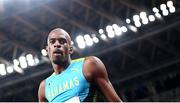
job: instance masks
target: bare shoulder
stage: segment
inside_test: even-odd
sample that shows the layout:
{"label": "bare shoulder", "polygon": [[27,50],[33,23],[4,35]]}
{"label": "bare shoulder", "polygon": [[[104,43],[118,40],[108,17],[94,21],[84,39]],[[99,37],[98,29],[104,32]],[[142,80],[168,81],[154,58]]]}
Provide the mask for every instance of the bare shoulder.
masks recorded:
{"label": "bare shoulder", "polygon": [[90,57],[86,57],[85,60],[84,67],[84,71],[85,77],[90,78],[91,81],[93,78],[93,82],[97,77],[101,76],[104,76],[106,79],[107,73],[106,69],[103,63],[98,57],[94,56],[88,56]]}
{"label": "bare shoulder", "polygon": [[92,64],[96,64],[97,65],[102,63],[102,62],[98,57],[94,56],[90,56],[85,58],[85,63],[90,64],[88,65]]}
{"label": "bare shoulder", "polygon": [[45,80],[42,80],[40,83],[40,87],[44,88],[45,86]]}
{"label": "bare shoulder", "polygon": [[40,101],[45,101],[45,80],[42,80],[39,86],[38,95],[39,102]]}

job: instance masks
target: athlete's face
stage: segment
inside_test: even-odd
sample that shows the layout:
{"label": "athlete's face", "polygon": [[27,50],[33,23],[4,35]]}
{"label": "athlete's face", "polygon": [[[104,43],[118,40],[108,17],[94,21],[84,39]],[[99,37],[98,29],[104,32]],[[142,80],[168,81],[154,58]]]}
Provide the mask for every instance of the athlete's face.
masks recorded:
{"label": "athlete's face", "polygon": [[56,30],[52,31],[49,35],[48,40],[48,44],[47,49],[46,47],[50,60],[55,64],[56,64],[60,65],[65,62],[69,60],[68,59],[70,55],[72,52],[71,41],[69,36],[70,35],[65,32],[60,30]]}

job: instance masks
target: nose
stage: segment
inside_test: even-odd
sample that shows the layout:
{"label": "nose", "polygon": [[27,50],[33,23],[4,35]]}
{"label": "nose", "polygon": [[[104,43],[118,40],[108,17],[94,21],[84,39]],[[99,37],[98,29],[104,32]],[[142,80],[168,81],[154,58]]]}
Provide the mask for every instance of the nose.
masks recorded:
{"label": "nose", "polygon": [[60,41],[56,41],[54,44],[54,47],[58,48],[62,47],[61,46],[59,42]]}

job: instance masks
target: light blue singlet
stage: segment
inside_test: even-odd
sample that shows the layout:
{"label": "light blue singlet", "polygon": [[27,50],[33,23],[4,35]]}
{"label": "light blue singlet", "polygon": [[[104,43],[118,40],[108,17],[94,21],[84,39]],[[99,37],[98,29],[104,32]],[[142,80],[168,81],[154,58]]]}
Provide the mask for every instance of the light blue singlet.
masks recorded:
{"label": "light blue singlet", "polygon": [[86,98],[89,92],[89,89],[90,85],[88,81],[85,78],[83,74],[83,68],[84,58],[80,58],[80,59],[73,60],[66,70],[61,73],[57,75],[53,74],[45,80],[45,93],[46,99],[50,102],[63,102],[70,99],[75,96],[79,97],[81,103]]}

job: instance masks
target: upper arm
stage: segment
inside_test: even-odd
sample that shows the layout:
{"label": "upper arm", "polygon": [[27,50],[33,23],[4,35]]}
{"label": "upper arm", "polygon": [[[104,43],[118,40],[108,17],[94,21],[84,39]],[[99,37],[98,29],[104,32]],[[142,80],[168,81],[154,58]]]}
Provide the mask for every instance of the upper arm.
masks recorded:
{"label": "upper arm", "polygon": [[40,84],[38,92],[38,101],[41,102],[46,102],[45,95],[45,81],[43,80]]}
{"label": "upper arm", "polygon": [[89,75],[90,73],[90,77],[87,77],[91,79],[92,82],[93,80],[93,84],[94,83],[99,87],[101,91],[108,101],[112,101],[114,102],[121,101],[121,100],[115,91],[110,81],[109,80],[108,75],[106,69],[104,65],[100,59],[96,57],[88,57],[85,63],[85,68],[88,68],[86,69],[87,71],[85,72],[90,72]]}

